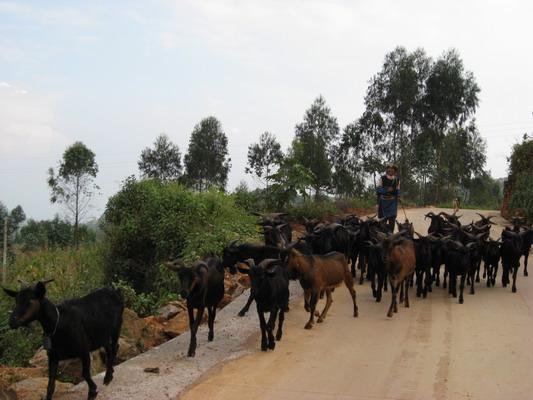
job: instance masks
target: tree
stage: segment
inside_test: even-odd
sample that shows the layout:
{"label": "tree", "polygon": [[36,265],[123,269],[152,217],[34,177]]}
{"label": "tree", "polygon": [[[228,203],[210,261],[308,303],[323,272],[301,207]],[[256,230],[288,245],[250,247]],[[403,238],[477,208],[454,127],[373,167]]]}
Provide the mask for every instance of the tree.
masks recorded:
{"label": "tree", "polygon": [[156,139],[154,143],[154,149],[146,148],[142,151],[138,165],[142,177],[147,178],[151,178],[162,181],[176,181],[181,177],[182,173],[181,154],[178,146],[171,142],[165,134],[160,134]]}
{"label": "tree", "polygon": [[2,202],[0,202],[0,230],[3,235],[3,230],[5,218],[9,219],[8,220],[8,237],[11,237],[17,231],[23,221],[24,222],[26,220],[26,216],[24,212],[22,206],[18,205],[9,212],[8,210]]}
{"label": "tree", "polygon": [[269,177],[274,183],[268,188],[269,200],[273,202],[274,209],[281,210],[297,196],[300,195],[306,198],[307,194],[306,189],[312,185],[317,180],[310,170],[299,163],[290,154],[283,159],[277,172]]}
{"label": "tree", "polygon": [[197,124],[192,132],[188,148],[188,153],[184,156],[185,172],[185,181],[191,186],[199,191],[205,190],[212,186],[216,186],[224,189],[226,185],[229,170],[231,166],[227,148],[228,142],[227,137],[223,131],[220,122],[214,117],[207,117]]}
{"label": "tree", "polygon": [[333,156],[332,151],[339,135],[339,128],[336,118],[331,115],[331,110],[327,106],[323,97],[319,96],[305,113],[303,122],[295,126],[295,138],[293,141],[292,149],[295,162],[312,172],[313,178],[311,185],[314,190],[317,197],[319,196],[321,190],[329,187],[331,183],[331,174],[332,168],[331,157]]}
{"label": "tree", "polygon": [[332,180],[332,185],[338,195],[345,196],[354,196],[359,195],[363,192],[365,185],[365,180],[364,161],[368,159],[369,153],[359,124],[357,121],[347,125],[344,130],[339,144],[333,147],[333,155],[332,162],[334,169]]}
{"label": "tree", "polygon": [[[426,192],[425,188],[428,179],[434,188],[434,201],[439,201],[441,187],[450,186],[448,170],[452,166],[447,158],[451,154],[443,148],[458,140],[457,132],[463,132],[463,136],[473,138],[471,133],[475,131],[475,123],[474,116],[478,103],[479,88],[472,73],[465,70],[459,54],[454,50],[447,51],[434,62],[421,48],[409,53],[404,47],[399,47],[386,55],[382,69],[371,79],[365,99],[366,109],[360,121],[366,141],[373,150],[373,163],[377,165],[392,162],[398,164],[403,189],[412,187]],[[479,141],[467,140],[463,143],[472,148],[466,149],[464,156],[473,154],[473,150],[484,152],[484,145]],[[463,178],[470,175],[478,167],[471,164],[459,167],[466,167]],[[455,181],[459,181],[456,170],[452,175]],[[453,137],[446,139],[450,133]]]}
{"label": "tree", "polygon": [[95,154],[81,142],[76,142],[66,149],[62,159],[59,163],[57,175],[51,167],[48,172],[49,173],[48,184],[51,190],[50,202],[64,204],[74,223],[74,242],[77,247],[78,243],[78,236],[79,224],[89,209],[90,201],[98,187],[93,181],[96,176],[98,171],[98,167],[95,161]]}
{"label": "tree", "polygon": [[506,194],[510,199],[509,208],[516,211],[519,210],[528,217],[529,221],[533,221],[533,138],[524,135],[522,142],[514,145],[511,156],[508,158],[509,166],[509,176],[506,183]]}
{"label": "tree", "polygon": [[283,157],[283,154],[281,150],[281,146],[274,136],[270,132],[265,132],[260,136],[259,143],[251,144],[248,148],[248,165],[245,169],[246,173],[250,174],[254,173],[259,178],[265,178],[267,188],[268,188],[269,176],[271,175],[273,168],[277,165],[279,165]]}

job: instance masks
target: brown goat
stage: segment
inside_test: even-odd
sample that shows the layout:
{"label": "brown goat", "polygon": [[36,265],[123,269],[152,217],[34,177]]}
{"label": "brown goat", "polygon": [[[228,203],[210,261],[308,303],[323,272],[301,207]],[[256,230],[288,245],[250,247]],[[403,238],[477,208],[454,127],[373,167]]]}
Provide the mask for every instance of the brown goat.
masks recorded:
{"label": "brown goat", "polygon": [[[393,312],[397,312],[397,298],[398,290],[401,289],[400,302],[405,299],[405,307],[409,307],[409,301],[408,294],[409,282],[415,271],[416,261],[414,244],[412,240],[399,236],[399,234],[395,234],[383,240],[383,252],[385,264],[392,290],[391,289],[392,296],[391,303],[387,314],[388,318],[393,316]],[[405,296],[402,295],[405,291]]]}
{"label": "brown goat", "polygon": [[318,317],[317,322],[320,323],[324,320],[332,302],[332,298],[331,293],[334,288],[340,285],[344,282],[349,291],[352,298],[354,310],[354,317],[358,317],[358,309],[356,303],[356,293],[353,287],[353,278],[349,270],[347,261],[344,255],[339,252],[333,252],[323,255],[305,255],[293,248],[289,252],[287,260],[287,269],[290,277],[296,271],[301,285],[304,290],[305,304],[306,311],[310,312],[310,317],[304,329],[311,329],[314,324],[314,319],[316,306],[319,296],[323,290],[326,294],[326,304],[322,312]]}

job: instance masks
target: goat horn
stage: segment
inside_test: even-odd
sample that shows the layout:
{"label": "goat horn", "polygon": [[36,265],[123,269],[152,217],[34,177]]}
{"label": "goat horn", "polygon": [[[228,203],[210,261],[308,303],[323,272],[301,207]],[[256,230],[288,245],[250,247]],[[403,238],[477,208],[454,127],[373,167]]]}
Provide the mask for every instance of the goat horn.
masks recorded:
{"label": "goat horn", "polygon": [[185,268],[186,267],[182,260],[178,259],[177,259],[173,261],[168,261],[164,262],[164,265],[169,269],[173,271],[177,271],[181,268]]}
{"label": "goat horn", "polygon": [[55,280],[53,278],[43,281],[41,282],[46,285],[47,284],[52,282]]}
{"label": "goat horn", "polygon": [[240,240],[238,239],[234,239],[236,240],[232,240],[228,245],[228,247],[235,247],[237,242]]}

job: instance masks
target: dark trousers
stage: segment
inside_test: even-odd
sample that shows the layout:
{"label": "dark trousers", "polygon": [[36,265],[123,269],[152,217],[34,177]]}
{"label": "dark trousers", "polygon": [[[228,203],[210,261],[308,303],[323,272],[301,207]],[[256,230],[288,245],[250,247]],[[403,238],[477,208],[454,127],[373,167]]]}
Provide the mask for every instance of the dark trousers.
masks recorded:
{"label": "dark trousers", "polygon": [[395,228],[395,226],[396,216],[392,216],[385,219],[385,223],[390,233],[393,233]]}

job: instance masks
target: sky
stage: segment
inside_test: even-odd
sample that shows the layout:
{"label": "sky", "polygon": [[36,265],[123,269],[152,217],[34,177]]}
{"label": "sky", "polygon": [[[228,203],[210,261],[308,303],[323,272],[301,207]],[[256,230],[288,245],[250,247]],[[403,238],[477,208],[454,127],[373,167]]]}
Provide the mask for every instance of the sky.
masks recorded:
{"label": "sky", "polygon": [[65,214],[62,208],[49,202],[50,192],[46,182],[48,167],[56,167],[66,147],[79,140],[95,152],[99,170],[96,181],[100,188],[88,217],[99,217],[109,197],[118,191],[125,177],[138,173],[137,162],[142,149],[151,146],[158,134],[165,132],[184,154],[193,128],[204,117],[216,115],[228,137],[232,167],[227,188],[231,189],[244,179],[252,188],[261,184],[245,172],[247,147],[265,131],[274,133],[285,149],[293,138],[295,126],[316,97],[322,94],[341,127],[359,118],[364,108],[364,97],[370,78],[380,70],[386,53],[401,45],[412,51],[421,46],[434,59],[450,48],[458,49],[466,70],[472,71],[481,90],[476,120],[481,134],[487,141],[487,168],[495,178],[507,175],[507,156],[524,133],[533,133],[533,54],[531,46],[532,1],[462,1],[436,2],[424,0],[384,1],[245,0],[117,1],[0,1],[0,199],[10,210],[20,203],[30,218],[43,219]]}

